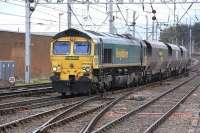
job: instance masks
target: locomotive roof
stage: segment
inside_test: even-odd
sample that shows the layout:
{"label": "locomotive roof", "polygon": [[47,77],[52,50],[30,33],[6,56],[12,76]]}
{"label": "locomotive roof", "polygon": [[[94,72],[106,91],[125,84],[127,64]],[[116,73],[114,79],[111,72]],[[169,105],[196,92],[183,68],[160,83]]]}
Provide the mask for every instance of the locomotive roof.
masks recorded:
{"label": "locomotive roof", "polygon": [[183,51],[187,51],[187,50],[184,46],[180,46],[180,49],[181,47]]}
{"label": "locomotive roof", "polygon": [[102,32],[102,33],[89,30],[83,30],[71,28],[69,29],[68,29],[57,34],[53,37],[53,39],[57,39],[61,37],[70,36],[78,36],[85,37],[90,39],[99,38],[104,38],[106,37],[111,38],[109,37],[115,38],[119,38],[119,36],[115,34],[105,33]]}
{"label": "locomotive roof", "polygon": [[89,35],[84,31],[79,30],[71,28],[70,29],[60,32],[53,37],[53,39],[57,39],[62,37],[71,36],[80,36],[88,38],[92,39],[91,38],[91,36]]}
{"label": "locomotive roof", "polygon": [[71,28],[70,29],[63,31],[57,34],[53,37],[53,39],[57,39],[62,37],[71,36],[75,36],[84,37],[86,38],[95,40],[97,43],[100,42],[100,38],[102,39],[104,43],[114,43],[118,44],[120,41],[120,44],[124,45],[128,44],[129,45],[140,45],[138,40],[136,38],[130,37],[131,36],[126,34],[122,35],[116,34],[105,33],[97,32],[89,30],[82,30]]}
{"label": "locomotive roof", "polygon": [[157,48],[168,49],[168,47],[162,42],[157,41],[153,41],[145,40],[149,43],[150,43],[153,48]]}
{"label": "locomotive roof", "polygon": [[166,44],[169,45],[173,50],[177,50],[180,51],[180,49],[177,45],[169,43]]}

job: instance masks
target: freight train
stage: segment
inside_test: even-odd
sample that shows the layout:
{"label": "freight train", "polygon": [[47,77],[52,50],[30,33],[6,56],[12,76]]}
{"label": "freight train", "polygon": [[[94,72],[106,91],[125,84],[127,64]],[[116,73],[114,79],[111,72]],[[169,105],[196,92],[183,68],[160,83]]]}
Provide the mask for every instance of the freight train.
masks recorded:
{"label": "freight train", "polygon": [[189,59],[187,50],[185,47],[172,44],[155,41],[141,40],[135,38],[128,34],[114,34],[102,33],[89,30],[80,30],[71,28],[55,35],[51,44],[50,56],[52,67],[52,71],[53,75],[49,78],[51,79],[53,88],[55,88],[57,92],[62,93],[62,95],[85,94],[94,93],[98,91],[101,92],[114,88],[123,88],[131,86],[149,82],[156,79],[162,79],[170,76],[171,75],[179,74],[188,71]]}

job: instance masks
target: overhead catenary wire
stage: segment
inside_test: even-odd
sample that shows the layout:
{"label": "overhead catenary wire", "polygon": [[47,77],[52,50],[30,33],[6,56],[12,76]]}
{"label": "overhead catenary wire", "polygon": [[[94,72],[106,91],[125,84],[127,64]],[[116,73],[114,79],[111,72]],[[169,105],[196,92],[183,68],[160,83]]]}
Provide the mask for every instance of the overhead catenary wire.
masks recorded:
{"label": "overhead catenary wire", "polygon": [[124,21],[128,27],[131,32],[131,29],[123,14],[119,6],[117,5],[119,4],[116,4],[118,9],[119,10],[122,17]]}
{"label": "overhead catenary wire", "polygon": [[[118,4],[116,4],[118,9],[119,10],[122,17],[129,29],[131,32],[131,29],[123,14]],[[138,35],[142,38],[142,37],[139,33],[135,31]]]}
{"label": "overhead catenary wire", "polygon": [[83,30],[84,28],[82,24],[79,20],[74,12],[71,7],[70,5],[69,7],[72,13],[81,27]]}
{"label": "overhead catenary wire", "polygon": [[[57,11],[60,11],[60,12],[67,12],[60,9],[46,5],[42,5],[41,4],[37,6],[40,6],[48,9],[52,9]],[[94,10],[107,15],[107,13],[104,12],[102,10],[100,10],[97,8],[94,7],[93,5],[90,6],[90,8],[94,9]],[[23,0],[15,0],[20,2],[25,2]],[[82,25],[81,27],[83,27],[83,25],[80,23],[80,21],[78,22],[79,23],[79,25]],[[77,13],[75,18],[78,19],[77,14]],[[89,14],[90,16],[89,17],[91,19],[92,18],[91,15]],[[94,22],[92,22],[95,27],[95,25]],[[121,18],[118,19],[123,20],[123,18],[121,19]],[[138,15],[136,19],[138,19]],[[103,7],[102,5],[101,7]],[[99,5],[98,5],[99,8]],[[74,14],[73,14],[74,15]],[[77,20],[78,21],[78,20]],[[91,20],[92,21],[92,20]],[[88,26],[88,25],[87,26]]]}
{"label": "overhead catenary wire", "polygon": [[[21,15],[14,14],[2,12],[0,12],[0,14],[14,16],[18,17],[22,17],[25,18],[25,16]],[[46,19],[35,17],[33,17],[31,18],[41,20],[46,21],[53,22],[57,22],[59,21],[49,20],[51,19]],[[22,7],[26,7],[24,6],[19,4],[13,3],[6,1],[0,0],[0,2],[4,2],[10,4]],[[78,22],[80,26],[84,29],[83,26],[79,20],[76,15],[71,8],[70,6],[70,10],[72,10],[72,12]],[[20,2],[22,2],[21,0]]]}
{"label": "overhead catenary wire", "polygon": [[[25,18],[25,16],[23,15],[13,14],[4,12],[0,12],[0,14],[4,15],[8,15],[17,17],[21,17]],[[44,21],[53,22],[59,22],[54,20],[49,19],[37,18],[38,17],[33,17],[31,18]]]}
{"label": "overhead catenary wire", "polygon": [[101,28],[104,23],[105,25],[106,20],[108,19],[108,15],[107,15],[103,22],[101,24],[97,29],[96,31],[97,31]]}
{"label": "overhead catenary wire", "polygon": [[[57,8],[45,5],[39,5],[40,7],[44,7],[45,8],[54,10],[60,12],[66,13],[68,12]],[[77,21],[80,25],[83,29],[83,26],[79,20],[77,16],[78,15],[73,12],[75,11],[72,12],[75,17]],[[96,8],[92,7],[91,8],[96,10],[94,11],[97,11],[101,13],[106,14],[106,13]],[[93,24],[94,24],[94,21],[93,23],[92,18],[90,14],[89,13],[89,18],[90,18]],[[19,2],[24,2],[24,0],[15,0]],[[13,4],[15,4],[14,2]],[[17,3],[16,5],[18,5]],[[21,4],[20,6],[22,6]],[[0,1],[1,1],[2,0],[0,0]],[[101,5],[101,7],[102,7],[102,6]],[[72,9],[71,8],[71,10],[72,10]],[[47,14],[48,14],[48,13],[47,12]],[[56,18],[57,18],[57,17],[56,16]]]}
{"label": "overhead catenary wire", "polygon": [[[194,19],[197,19],[192,17],[194,16],[191,16],[187,11],[186,14],[195,22],[197,21]],[[180,4],[182,9],[185,11],[185,10],[182,4]]]}
{"label": "overhead catenary wire", "polygon": [[[50,9],[60,12],[67,13],[67,11],[60,9],[59,9],[55,7],[50,6],[41,4],[38,4],[38,6],[43,8]],[[91,5],[90,8],[92,8],[99,12],[102,12],[100,13],[106,14],[106,13],[102,11],[97,8],[92,7],[95,5]],[[14,0],[20,2],[24,2],[24,0]],[[101,7],[103,7],[102,5]],[[1,1],[3,0],[0,0]],[[4,0],[4,2],[5,2],[5,1]],[[98,6],[99,8],[99,5]]]}
{"label": "overhead catenary wire", "polygon": [[[17,4],[18,3],[13,3],[8,1],[2,0],[0,0],[0,2],[8,4],[17,6],[25,8],[25,5]],[[57,16],[55,16],[49,13],[42,11],[39,9],[37,9],[37,11],[43,14],[45,14],[51,16],[55,18],[57,18]],[[14,0],[17,1],[19,0]],[[21,0],[20,2],[22,2]]]}
{"label": "overhead catenary wire", "polygon": [[[103,16],[100,20],[99,18],[100,21],[97,21],[95,17],[94,19],[95,16],[92,14],[92,10],[90,15],[89,13],[89,19],[92,21],[88,21],[89,23],[88,22],[86,26],[88,26],[86,27],[91,26],[93,25],[96,26],[98,25],[95,25],[95,23],[98,23],[99,26],[99,22],[101,22],[104,18]],[[59,8],[55,6],[55,7],[45,4],[38,4],[38,7],[45,8],[54,10],[60,12],[65,12],[63,13],[67,12],[64,10],[63,11],[61,7],[59,10]],[[82,20],[79,15],[78,15],[76,11],[79,9],[75,8],[77,9],[73,8],[73,13],[74,11],[73,16],[75,12],[76,13],[75,15],[75,19],[76,19],[78,23],[82,28],[85,27],[84,25],[83,27]],[[92,5],[91,3],[90,8],[96,10],[94,11],[98,11],[100,13],[108,15],[107,14],[107,13],[100,9],[99,8],[99,4],[97,8],[96,5]],[[12,3],[11,1],[7,0],[0,0],[1,1],[9,3]],[[21,5],[21,7],[25,7],[24,6],[18,3],[14,2],[13,3],[13,4],[17,5]],[[118,20],[120,21],[120,20],[124,21],[123,15],[121,18],[120,16]],[[49,15],[53,17],[54,16],[55,18],[58,16],[53,15],[52,13],[52,15],[48,13],[46,14]],[[23,2],[23,4],[25,0],[16,0],[14,1]],[[121,6],[121,12],[124,13],[123,11],[124,6],[124,4],[122,8]],[[54,21],[54,19],[52,19],[54,23],[55,22],[55,23],[59,21],[56,20]],[[36,8],[38,9],[36,10],[40,12],[40,8]],[[166,3],[166,1],[164,1],[167,7],[168,7]],[[100,6],[103,7],[103,5]],[[63,17],[62,21],[64,19]],[[106,25],[105,21],[103,24],[105,23]],[[160,29],[160,24],[159,27]],[[99,27],[98,30],[100,29]],[[43,9],[45,10],[47,9]],[[50,20],[49,22],[51,22]],[[143,1],[144,3],[144,0]],[[104,6],[105,8],[105,5]],[[101,25],[100,26],[101,28]]]}
{"label": "overhead catenary wire", "polygon": [[176,24],[179,24],[182,19],[187,13],[190,9],[194,3],[191,3],[189,7],[188,8],[181,17],[177,22]]}

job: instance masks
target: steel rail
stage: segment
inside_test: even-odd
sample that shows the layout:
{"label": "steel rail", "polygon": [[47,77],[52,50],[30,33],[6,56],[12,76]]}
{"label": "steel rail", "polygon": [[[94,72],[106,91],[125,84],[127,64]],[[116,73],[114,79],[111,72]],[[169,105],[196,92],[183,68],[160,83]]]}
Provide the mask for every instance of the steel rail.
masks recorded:
{"label": "steel rail", "polygon": [[178,88],[179,88],[192,80],[198,76],[199,75],[196,75],[187,80],[174,87],[173,88],[166,91],[157,97],[155,97],[155,98],[140,106],[135,109],[134,109],[126,114],[112,121],[111,121],[104,125],[92,132],[93,133],[98,133],[103,132],[103,131],[112,127],[118,123],[124,120],[129,117],[129,116],[137,113],[137,112],[142,110],[149,105],[155,102],[162,97],[171,92],[177,89]]}
{"label": "steel rail", "polygon": [[105,107],[91,120],[87,126],[81,133],[86,133],[91,132],[91,131],[101,117],[111,108],[120,101],[129,95],[135,92],[132,92],[134,91],[130,92],[129,92],[116,99]]}
{"label": "steel rail", "polygon": [[47,97],[34,99],[28,100],[24,100],[16,102],[12,102],[0,104],[0,109],[2,109],[11,107],[20,106],[31,104],[41,102],[53,100],[60,99],[60,96],[55,96],[57,97],[54,96],[52,97]]}
{"label": "steel rail", "polygon": [[12,113],[16,113],[17,111],[31,109],[44,107],[53,105],[58,104],[62,102],[67,102],[65,101],[69,99],[52,99],[51,101],[49,100],[40,102],[39,104],[39,102],[35,103],[28,104],[24,105],[17,106],[5,108],[0,109],[0,115],[8,114]]}
{"label": "steel rail", "polygon": [[87,102],[88,102],[98,97],[99,96],[94,96],[89,98],[85,100],[83,100],[83,101],[79,103],[64,111],[58,114],[50,119],[42,125],[35,130],[34,133],[37,133],[41,131],[39,130],[41,130],[48,125],[57,121],[61,119],[62,119],[62,117],[71,112],[75,110],[79,107],[86,103]]}
{"label": "steel rail", "polygon": [[182,99],[177,102],[171,109],[164,114],[156,121],[145,130],[144,133],[152,133],[163,121],[164,123],[164,120],[168,117],[178,108],[180,104],[184,102],[196,89],[200,86],[200,84],[199,84],[191,90],[189,90],[187,94],[184,95],[184,97],[182,97]]}
{"label": "steel rail", "polygon": [[0,93],[0,96],[9,95],[22,93],[33,92],[42,91],[46,90],[50,90],[54,88],[50,87],[46,87],[48,88],[38,88],[34,89],[22,90],[18,90],[10,92],[6,92]]}
{"label": "steel rail", "polygon": [[56,109],[49,110],[44,112],[33,115],[23,118],[12,121],[4,124],[0,125],[0,132],[3,131],[1,132],[5,132],[7,128],[13,128],[13,126],[16,126],[20,124],[26,123],[31,120],[42,117],[43,116],[49,115],[53,113],[57,112],[61,110],[65,110],[70,107],[72,108],[72,107],[76,106],[76,105],[86,101],[89,100],[91,100],[91,97],[85,100],[78,101],[71,104],[67,105],[63,107],[56,108]]}
{"label": "steel rail", "polygon": [[34,89],[22,90],[18,91],[20,90],[16,91],[8,92],[0,93],[0,99],[6,98],[19,96],[22,95],[34,94],[39,93],[44,93],[55,92],[55,91],[52,87],[48,87],[46,88],[40,88]]}
{"label": "steel rail", "polygon": [[[64,119],[59,120],[48,125],[43,127],[43,128],[41,127],[36,129],[36,131],[35,129],[33,133],[46,132],[47,129],[52,128],[55,126],[58,126],[59,123],[64,123],[69,121],[67,120],[75,120],[72,118],[78,118],[77,113],[77,115],[71,116]],[[101,115],[102,115],[113,106],[122,99],[127,96],[131,94],[132,93],[134,92],[130,92],[128,93],[127,93],[119,98],[116,99],[112,102],[107,103],[109,104],[104,104],[109,106],[105,106],[103,110],[102,108]],[[81,131],[82,132],[86,131],[85,130],[88,126],[87,124]],[[146,85],[142,86],[136,89],[137,90],[141,89],[142,88],[146,87]],[[130,88],[126,91],[131,91],[134,89],[130,89]],[[152,85],[153,83],[149,84],[147,85]],[[89,110],[88,114],[90,112]],[[82,115],[82,113],[79,114]]]}
{"label": "steel rail", "polygon": [[2,89],[14,89],[25,88],[29,88],[42,87],[46,87],[51,86],[51,83],[40,83],[42,84],[37,84],[23,85],[16,86],[4,87],[0,87],[0,91]]}
{"label": "steel rail", "polygon": [[111,102],[106,102],[108,103],[101,104],[100,106],[94,107],[91,109],[89,109],[85,111],[78,113],[63,119],[59,120],[44,127],[42,128],[44,129],[37,130],[37,129],[31,133],[34,133],[47,132],[48,129],[50,129],[54,128],[58,126],[60,126],[68,122],[75,121],[73,120],[79,119],[79,118],[92,113],[103,108],[104,107]]}

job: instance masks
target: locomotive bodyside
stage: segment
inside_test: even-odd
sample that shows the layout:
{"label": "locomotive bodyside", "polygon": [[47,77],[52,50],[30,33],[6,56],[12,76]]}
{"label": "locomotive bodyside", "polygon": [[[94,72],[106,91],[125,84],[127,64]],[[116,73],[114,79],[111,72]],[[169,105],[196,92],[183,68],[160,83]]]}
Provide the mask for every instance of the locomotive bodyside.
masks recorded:
{"label": "locomotive bodyside", "polygon": [[179,70],[180,68],[180,72],[183,71],[185,71],[186,70],[188,65],[189,65],[189,58],[188,51],[184,46],[180,46],[181,56]]}
{"label": "locomotive bodyside", "polygon": [[147,46],[148,45],[149,45],[147,49],[150,49],[146,51],[149,53],[147,53],[148,57],[147,61],[148,63],[147,62],[148,70],[146,71],[151,71],[152,74],[154,74],[166,71],[168,62],[168,48],[165,44],[161,42],[151,41],[145,41]]}
{"label": "locomotive bodyside", "polygon": [[181,56],[180,48],[177,46],[173,44],[168,44],[170,43],[166,44],[168,46],[169,60],[168,67],[169,71],[175,71],[179,68]]}
{"label": "locomotive bodyside", "polygon": [[110,80],[106,80],[111,82],[108,82],[102,83],[105,84],[106,88],[123,87],[128,86],[134,82],[136,82],[142,78],[142,74],[143,70],[145,67],[146,61],[145,46],[141,44],[138,40],[133,40],[125,38],[120,38],[116,37],[118,38],[103,38],[102,41],[103,52],[102,57],[102,63],[98,63],[100,64],[98,69],[94,70],[95,74],[93,75],[99,75],[97,74],[101,68],[105,74],[106,72],[106,77],[110,77]]}

